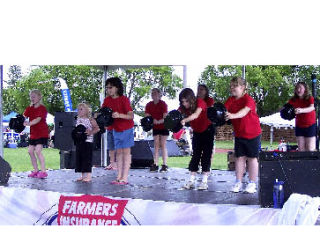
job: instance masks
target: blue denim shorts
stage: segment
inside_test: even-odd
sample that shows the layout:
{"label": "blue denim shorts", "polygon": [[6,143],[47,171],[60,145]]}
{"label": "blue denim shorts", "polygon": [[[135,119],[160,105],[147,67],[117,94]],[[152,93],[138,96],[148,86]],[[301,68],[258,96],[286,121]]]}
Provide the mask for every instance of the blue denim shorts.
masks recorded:
{"label": "blue denim shorts", "polygon": [[114,139],[113,134],[113,130],[107,130],[107,149],[110,150],[115,150]]}
{"label": "blue denim shorts", "polygon": [[134,146],[134,133],[133,128],[120,132],[116,132],[118,131],[113,130],[114,144],[115,149],[129,148]]}

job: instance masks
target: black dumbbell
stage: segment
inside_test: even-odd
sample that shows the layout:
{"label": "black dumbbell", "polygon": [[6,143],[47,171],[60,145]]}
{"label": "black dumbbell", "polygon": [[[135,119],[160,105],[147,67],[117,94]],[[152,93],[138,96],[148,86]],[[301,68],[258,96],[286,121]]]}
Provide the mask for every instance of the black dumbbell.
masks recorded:
{"label": "black dumbbell", "polygon": [[10,129],[14,130],[17,133],[21,133],[25,128],[25,126],[23,124],[25,120],[25,117],[22,115],[18,114],[17,116],[10,119],[9,125]]}
{"label": "black dumbbell", "polygon": [[153,118],[150,116],[149,116],[142,118],[140,121],[140,123],[144,131],[146,132],[150,131],[153,127]]}
{"label": "black dumbbell", "polygon": [[226,107],[221,103],[220,102],[216,102],[213,107],[211,107],[207,108],[207,116],[210,121],[216,126],[221,126],[225,124],[226,122],[225,118],[225,114],[227,111]]}
{"label": "black dumbbell", "polygon": [[182,114],[177,110],[173,110],[168,113],[168,114],[164,119],[164,124],[165,128],[174,133],[175,133],[181,130],[183,126],[182,127],[181,121],[183,118]]}
{"label": "black dumbbell", "polygon": [[293,106],[291,104],[287,103],[282,107],[282,109],[280,111],[280,115],[283,119],[287,120],[291,120],[295,118],[295,110]]}

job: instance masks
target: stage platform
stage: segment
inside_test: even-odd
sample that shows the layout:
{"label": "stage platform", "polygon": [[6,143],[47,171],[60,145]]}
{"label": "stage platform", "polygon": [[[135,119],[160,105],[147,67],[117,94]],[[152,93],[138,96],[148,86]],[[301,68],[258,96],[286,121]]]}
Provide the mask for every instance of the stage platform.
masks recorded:
{"label": "stage platform", "polygon": [[[138,199],[169,202],[177,202],[203,204],[223,204],[246,205],[259,205],[259,201],[258,192],[253,194],[241,193],[233,193],[229,191],[235,180],[235,175],[234,171],[212,170],[208,180],[208,190],[202,191],[181,189],[189,178],[189,173],[187,169],[177,168],[169,168],[168,172],[162,173],[152,173],[147,169],[130,169],[129,185],[111,185],[110,182],[116,178],[116,171],[108,171],[101,167],[93,168],[92,181],[88,183],[75,181],[80,176],[71,169],[51,170],[48,171],[48,178],[44,179],[37,179],[28,177],[29,172],[12,173],[8,183],[5,187],[14,188],[34,189],[38,190],[65,193],[84,194],[99,195],[111,197]],[[199,174],[197,184],[200,183],[201,177]]]}

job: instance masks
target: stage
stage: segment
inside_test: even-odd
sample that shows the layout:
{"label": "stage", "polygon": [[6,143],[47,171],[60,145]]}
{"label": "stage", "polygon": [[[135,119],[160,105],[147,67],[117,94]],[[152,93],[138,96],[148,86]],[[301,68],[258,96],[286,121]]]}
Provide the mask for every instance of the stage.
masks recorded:
{"label": "stage", "polygon": [[92,182],[75,182],[79,175],[71,169],[48,170],[49,178],[43,179],[28,178],[28,172],[12,173],[7,185],[0,186],[0,225],[46,225],[57,224],[58,207],[60,196],[98,195],[117,200],[128,200],[121,222],[122,225],[276,225],[281,209],[261,208],[259,204],[258,193],[250,194],[228,192],[235,179],[234,171],[213,170],[208,180],[209,189],[205,191],[191,190],[185,190],[181,188],[189,177],[188,169],[171,168],[165,173],[152,173],[147,169],[130,169],[129,185],[111,185],[110,182],[116,178],[116,171],[107,171],[100,167],[93,168]]}
{"label": "stage", "polygon": [[[92,182],[87,183],[75,181],[80,176],[71,169],[53,170],[48,171],[48,177],[45,179],[40,179],[30,178],[27,176],[29,172],[13,173],[10,178],[7,187],[11,187],[28,189],[32,189],[65,193],[90,194],[117,197],[158,201],[196,203],[249,205],[259,205],[258,193],[251,194],[241,193],[233,193],[229,191],[235,180],[235,176],[233,171],[213,170],[208,180],[209,189],[205,191],[191,190],[185,190],[181,188],[189,177],[189,173],[187,169],[173,168],[169,168],[169,171],[165,173],[152,173],[147,169],[130,169],[129,185],[111,185],[110,182],[116,178],[116,171],[109,171],[97,166],[97,168],[93,168],[92,178]],[[201,179],[200,174],[197,178]]]}

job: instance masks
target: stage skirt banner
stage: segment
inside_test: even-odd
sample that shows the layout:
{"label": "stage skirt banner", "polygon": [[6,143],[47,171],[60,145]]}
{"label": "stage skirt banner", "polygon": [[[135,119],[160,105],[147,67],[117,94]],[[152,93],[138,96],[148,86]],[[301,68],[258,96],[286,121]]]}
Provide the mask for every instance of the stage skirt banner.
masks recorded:
{"label": "stage skirt banner", "polygon": [[273,225],[277,224],[281,209],[262,208],[258,205],[195,204],[189,203],[168,202],[137,199],[128,199],[112,197],[105,197],[94,195],[83,195],[68,193],[63,193],[23,188],[16,188],[0,186],[0,225],[100,225],[198,225]]}

